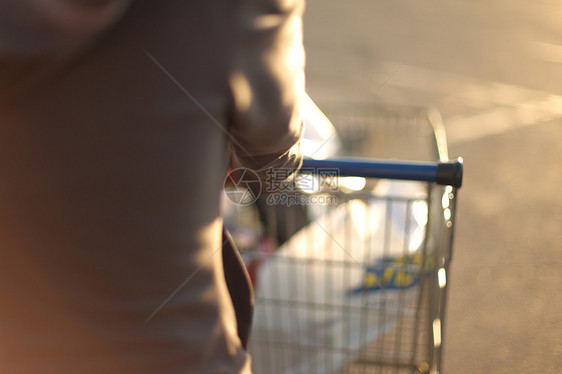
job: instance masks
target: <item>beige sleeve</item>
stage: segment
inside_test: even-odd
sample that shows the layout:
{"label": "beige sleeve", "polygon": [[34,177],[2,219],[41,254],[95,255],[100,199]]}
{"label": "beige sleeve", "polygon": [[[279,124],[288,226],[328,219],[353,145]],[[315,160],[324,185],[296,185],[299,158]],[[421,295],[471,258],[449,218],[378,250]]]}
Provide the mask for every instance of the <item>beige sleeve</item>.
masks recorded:
{"label": "beige sleeve", "polygon": [[25,80],[38,73],[60,63],[94,40],[100,34],[118,21],[133,0],[1,0],[0,5],[0,82],[8,84],[18,80]]}
{"label": "beige sleeve", "polygon": [[239,162],[244,166],[265,174],[265,170],[271,168],[285,168],[294,170],[300,166],[302,159],[300,152],[300,139],[302,135],[302,122],[300,110],[301,99],[304,95],[304,51],[302,37],[302,16],[304,9],[304,0],[246,0],[239,18],[242,31],[236,51],[235,66],[231,79],[234,108],[231,125],[231,141]]}

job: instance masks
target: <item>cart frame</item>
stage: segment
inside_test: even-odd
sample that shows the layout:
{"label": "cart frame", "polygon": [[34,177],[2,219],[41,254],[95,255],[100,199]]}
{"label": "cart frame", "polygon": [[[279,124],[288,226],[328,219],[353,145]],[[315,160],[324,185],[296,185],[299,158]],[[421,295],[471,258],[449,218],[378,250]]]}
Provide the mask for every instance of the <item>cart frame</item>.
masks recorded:
{"label": "cart frame", "polygon": [[[462,186],[463,170],[462,158],[449,161],[445,130],[439,112],[433,109],[414,109],[408,110],[408,117],[421,117],[428,123],[433,135],[431,139],[432,157],[438,161],[417,161],[364,158],[335,158],[319,160],[307,159],[303,161],[302,171],[309,174],[320,174],[324,169],[338,170],[338,177],[359,177],[373,179],[398,180],[425,182],[425,186],[428,215],[423,246],[420,251],[423,255],[420,266],[419,288],[414,305],[413,323],[415,330],[408,344],[413,345],[409,357],[398,357],[397,351],[401,343],[400,333],[394,333],[398,340],[392,340],[391,352],[378,354],[373,357],[355,357],[353,363],[358,369],[340,368],[335,371],[319,369],[313,372],[362,373],[442,373],[443,342],[447,293],[449,285],[448,278],[451,260],[458,189]],[[292,339],[275,341],[276,336],[270,336],[263,340],[263,336],[253,337],[250,346],[250,351],[255,357],[257,348],[262,349],[266,346],[280,346],[294,344],[304,352],[298,354],[307,354],[307,344],[300,346]],[[261,303],[272,308],[282,308],[288,301],[264,296],[256,293],[256,305]],[[382,199],[359,193],[345,193],[344,199]],[[276,353],[268,352],[269,359],[283,361],[284,357],[276,357]],[[305,373],[301,370],[282,370],[281,373]],[[269,215],[268,224],[274,226],[276,217]],[[397,112],[383,108],[384,115]],[[333,308],[336,306],[325,304],[325,308]],[[334,348],[326,346],[327,351]],[[374,110],[381,111],[381,107]],[[275,258],[275,254],[269,256]]]}

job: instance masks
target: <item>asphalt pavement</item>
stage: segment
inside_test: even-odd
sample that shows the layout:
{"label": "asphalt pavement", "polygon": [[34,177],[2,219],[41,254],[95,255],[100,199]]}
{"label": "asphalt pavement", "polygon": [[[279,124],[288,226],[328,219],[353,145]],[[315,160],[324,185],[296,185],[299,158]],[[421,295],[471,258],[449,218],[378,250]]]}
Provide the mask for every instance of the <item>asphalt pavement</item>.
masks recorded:
{"label": "asphalt pavement", "polygon": [[309,0],[305,23],[305,43],[307,50],[307,85],[310,95],[325,109],[334,103],[369,103],[435,107],[441,112],[450,138],[450,155],[465,157],[465,183],[460,193],[454,254],[450,279],[450,294],[445,334],[444,373],[558,373],[562,371],[562,197],[560,190],[562,184],[562,37],[562,8],[554,2],[493,1],[489,2],[435,1],[376,2],[371,0]]}

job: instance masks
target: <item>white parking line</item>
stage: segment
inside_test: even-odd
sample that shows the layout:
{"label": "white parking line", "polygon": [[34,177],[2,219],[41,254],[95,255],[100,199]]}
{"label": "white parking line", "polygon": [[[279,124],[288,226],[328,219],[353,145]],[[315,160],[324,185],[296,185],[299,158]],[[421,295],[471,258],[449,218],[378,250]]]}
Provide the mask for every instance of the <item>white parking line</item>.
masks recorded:
{"label": "white parking line", "polygon": [[540,60],[549,62],[562,63],[562,45],[540,42],[533,42],[531,45],[531,49],[534,51],[533,55]]}
{"label": "white parking line", "polygon": [[454,144],[477,140],[481,138],[500,134],[504,132],[523,127],[539,124],[546,121],[562,117],[562,96],[552,95],[546,98],[522,103],[512,107],[500,107],[494,110],[487,112],[473,115],[446,119],[445,124],[449,143]]}
{"label": "white parking line", "polygon": [[[444,118],[449,143],[456,144],[476,140],[488,136],[497,135],[510,130],[542,123],[546,121],[562,117],[562,96],[525,88],[519,86],[480,80],[450,73],[412,66],[406,66],[401,73],[388,83],[389,86],[409,88],[440,94],[442,101],[464,101],[464,115]],[[559,51],[562,63],[562,47],[553,45],[549,51]],[[393,67],[396,63],[389,63],[388,68]],[[560,51],[554,47],[561,47]],[[439,110],[439,102],[436,106]],[[551,52],[550,56],[555,57]]]}
{"label": "white parking line", "polygon": [[[466,104],[485,102],[490,106],[497,105],[514,105],[548,95],[549,94],[542,91],[529,89],[514,85],[490,81],[485,81],[478,79],[461,75],[414,66],[407,65],[386,85],[390,86],[412,88],[417,90],[440,94],[446,96],[453,96],[459,99],[466,100]],[[383,64],[386,70],[399,65],[396,63]]]}

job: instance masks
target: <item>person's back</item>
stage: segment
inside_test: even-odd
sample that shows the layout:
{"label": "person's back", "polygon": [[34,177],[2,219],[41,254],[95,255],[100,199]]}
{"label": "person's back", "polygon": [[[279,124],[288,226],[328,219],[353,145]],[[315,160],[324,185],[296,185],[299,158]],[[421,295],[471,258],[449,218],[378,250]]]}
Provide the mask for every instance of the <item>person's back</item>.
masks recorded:
{"label": "person's back", "polygon": [[[300,35],[301,1],[221,1],[138,0],[120,15],[118,10],[91,33],[79,25],[95,24],[94,16],[52,32],[53,41],[59,32],[64,43],[51,57],[48,43],[29,54],[13,46],[33,46],[33,35],[19,32],[16,20],[6,21],[20,5],[0,6],[0,257],[0,369],[4,373],[233,373],[249,370],[249,360],[236,334],[234,314],[222,273],[219,199],[227,161],[229,138],[242,161],[252,168],[280,165],[295,168],[300,157],[288,149],[296,145],[301,132],[297,101],[302,88],[302,55]],[[93,9],[117,6],[119,1],[75,1]],[[70,1],[12,1],[7,4],[58,4],[65,8]],[[33,23],[41,33],[53,31],[48,23],[41,24],[39,9]],[[64,32],[76,35],[83,36],[65,39]]]}

